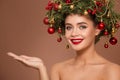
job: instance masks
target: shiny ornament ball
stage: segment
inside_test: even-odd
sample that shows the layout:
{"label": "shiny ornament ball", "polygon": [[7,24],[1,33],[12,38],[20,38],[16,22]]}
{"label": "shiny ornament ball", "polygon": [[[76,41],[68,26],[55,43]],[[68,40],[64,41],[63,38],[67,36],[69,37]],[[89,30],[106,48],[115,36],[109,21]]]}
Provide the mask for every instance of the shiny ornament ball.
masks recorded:
{"label": "shiny ornament ball", "polygon": [[105,24],[102,22],[101,21],[98,25],[98,29],[103,30],[105,28]]}
{"label": "shiny ornament ball", "polygon": [[104,33],[104,35],[108,35],[109,34],[107,30],[105,30]]}
{"label": "shiny ornament ball", "polygon": [[58,30],[58,33],[62,34],[60,33],[62,33],[62,29],[60,27]]}
{"label": "shiny ornament ball", "polygon": [[107,48],[109,47],[107,42],[106,44],[105,42],[104,47]]}
{"label": "shiny ornament ball", "polygon": [[53,27],[49,27],[48,29],[48,33],[51,34],[55,33],[55,28]]}
{"label": "shiny ornament ball", "polygon": [[58,39],[57,37],[57,42],[61,42],[62,40],[62,38],[60,36]]}
{"label": "shiny ornament ball", "polygon": [[44,24],[48,25],[49,23],[49,18],[47,17],[46,16],[43,20]]}
{"label": "shiny ornament ball", "polygon": [[117,39],[115,37],[111,37],[113,38],[110,38],[109,42],[111,43],[109,44],[115,45],[117,43]]}

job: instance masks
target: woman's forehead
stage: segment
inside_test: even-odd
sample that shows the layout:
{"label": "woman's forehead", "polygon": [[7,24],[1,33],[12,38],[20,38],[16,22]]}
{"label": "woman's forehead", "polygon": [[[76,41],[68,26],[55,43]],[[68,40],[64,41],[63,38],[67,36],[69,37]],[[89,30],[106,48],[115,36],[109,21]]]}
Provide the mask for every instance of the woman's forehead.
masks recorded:
{"label": "woman's forehead", "polygon": [[72,15],[68,15],[65,20],[65,24],[67,22],[87,22],[92,21],[86,16],[74,14],[70,14]]}

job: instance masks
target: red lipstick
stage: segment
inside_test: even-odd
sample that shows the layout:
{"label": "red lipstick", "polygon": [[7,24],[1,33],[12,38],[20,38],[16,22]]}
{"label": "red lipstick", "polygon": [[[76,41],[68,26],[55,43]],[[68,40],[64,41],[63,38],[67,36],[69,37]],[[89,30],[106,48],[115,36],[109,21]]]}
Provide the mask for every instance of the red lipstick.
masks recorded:
{"label": "red lipstick", "polygon": [[76,38],[78,39],[71,39],[71,42],[75,45],[79,44],[84,40],[80,38]]}

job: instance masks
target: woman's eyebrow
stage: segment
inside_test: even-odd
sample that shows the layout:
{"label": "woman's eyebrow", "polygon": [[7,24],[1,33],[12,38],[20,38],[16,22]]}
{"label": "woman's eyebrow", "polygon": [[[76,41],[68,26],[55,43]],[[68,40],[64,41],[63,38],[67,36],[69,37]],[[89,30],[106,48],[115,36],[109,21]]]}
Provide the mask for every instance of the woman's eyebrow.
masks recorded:
{"label": "woman's eyebrow", "polygon": [[89,25],[85,22],[79,22],[76,24],[81,25],[79,24],[84,24]]}
{"label": "woman's eyebrow", "polygon": [[[89,25],[85,22],[78,22],[77,25],[84,24]],[[73,25],[70,23],[65,23],[65,25]]]}
{"label": "woman's eyebrow", "polygon": [[71,25],[73,24],[67,23],[64,24],[67,25]]}

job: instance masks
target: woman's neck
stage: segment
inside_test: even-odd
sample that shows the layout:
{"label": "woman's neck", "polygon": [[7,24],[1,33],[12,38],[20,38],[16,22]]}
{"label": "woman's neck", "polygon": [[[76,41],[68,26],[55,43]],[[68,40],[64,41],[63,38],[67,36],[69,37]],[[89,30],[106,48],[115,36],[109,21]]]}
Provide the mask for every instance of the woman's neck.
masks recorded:
{"label": "woman's neck", "polygon": [[89,48],[82,50],[76,52],[75,63],[78,64],[89,64],[93,63],[96,58],[97,56],[98,58],[98,55],[94,47],[89,47]]}

